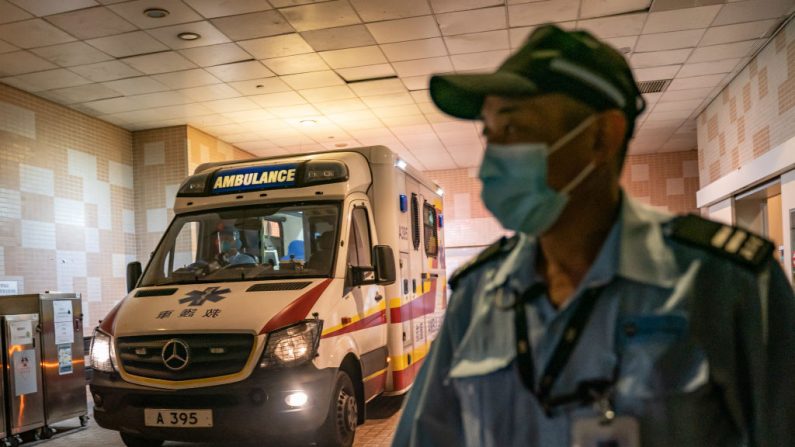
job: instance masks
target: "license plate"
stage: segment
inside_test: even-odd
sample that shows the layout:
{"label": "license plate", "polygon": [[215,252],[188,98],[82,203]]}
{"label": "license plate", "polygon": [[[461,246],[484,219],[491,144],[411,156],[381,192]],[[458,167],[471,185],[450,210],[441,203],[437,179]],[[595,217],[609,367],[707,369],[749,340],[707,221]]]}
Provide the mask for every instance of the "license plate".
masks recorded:
{"label": "license plate", "polygon": [[158,427],[169,427],[190,428],[213,427],[212,410],[206,409],[193,410],[175,409],[144,409],[145,422],[145,426]]}

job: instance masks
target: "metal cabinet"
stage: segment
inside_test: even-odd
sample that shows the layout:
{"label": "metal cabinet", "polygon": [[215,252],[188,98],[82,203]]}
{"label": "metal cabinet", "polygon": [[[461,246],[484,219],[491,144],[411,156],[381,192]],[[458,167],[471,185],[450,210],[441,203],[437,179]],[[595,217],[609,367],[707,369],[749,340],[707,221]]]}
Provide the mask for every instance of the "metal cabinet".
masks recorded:
{"label": "metal cabinet", "polygon": [[3,331],[4,357],[7,374],[7,393],[9,434],[14,435],[43,427],[45,423],[44,416],[44,404],[40,363],[40,343],[38,339],[38,332],[39,314],[34,314],[3,315]]}
{"label": "metal cabinet", "polygon": [[87,414],[82,313],[81,295],[48,293],[40,295],[41,337],[41,348],[44,398],[46,422],[48,426],[58,422],[77,417],[83,418]]}

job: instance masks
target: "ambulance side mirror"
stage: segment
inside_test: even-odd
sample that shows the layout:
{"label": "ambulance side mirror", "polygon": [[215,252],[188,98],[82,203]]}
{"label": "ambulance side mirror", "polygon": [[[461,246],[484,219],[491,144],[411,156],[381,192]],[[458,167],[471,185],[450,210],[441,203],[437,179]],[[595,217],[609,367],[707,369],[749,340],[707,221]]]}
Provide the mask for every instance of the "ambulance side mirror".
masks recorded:
{"label": "ambulance side mirror", "polygon": [[136,261],[127,264],[126,277],[127,293],[131,292],[135,288],[138,281],[141,276],[142,272],[142,267],[140,262]]}
{"label": "ambulance side mirror", "polygon": [[372,255],[375,271],[375,283],[379,285],[388,285],[393,284],[396,280],[396,270],[394,256],[391,246],[387,245],[376,245],[373,249],[373,257]]}

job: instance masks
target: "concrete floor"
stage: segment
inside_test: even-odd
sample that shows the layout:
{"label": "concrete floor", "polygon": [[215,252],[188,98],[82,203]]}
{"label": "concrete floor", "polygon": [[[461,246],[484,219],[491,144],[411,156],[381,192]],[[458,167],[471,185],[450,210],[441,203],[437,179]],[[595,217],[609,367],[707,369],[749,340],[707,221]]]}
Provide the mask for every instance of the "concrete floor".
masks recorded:
{"label": "concrete floor", "polygon": [[[390,445],[398,419],[402,397],[381,397],[371,401],[367,408],[368,420],[364,425],[358,427],[354,444],[355,447],[385,447]],[[117,432],[106,430],[96,425],[92,418],[86,428],[60,434],[49,440],[22,444],[22,446],[61,447],[125,447]],[[79,427],[79,422],[75,419],[58,425],[58,429]],[[199,444],[192,444],[173,442],[168,442],[163,446],[174,447],[180,447],[199,446]],[[89,408],[93,407],[89,397]],[[200,446],[210,447],[207,443]],[[222,447],[217,444],[212,447]]]}

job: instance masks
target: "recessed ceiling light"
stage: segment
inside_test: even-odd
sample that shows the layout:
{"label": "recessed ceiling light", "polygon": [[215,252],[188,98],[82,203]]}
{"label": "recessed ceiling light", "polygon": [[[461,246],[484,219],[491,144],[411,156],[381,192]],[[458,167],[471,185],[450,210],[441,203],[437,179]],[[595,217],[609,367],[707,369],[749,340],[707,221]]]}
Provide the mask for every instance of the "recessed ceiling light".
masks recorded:
{"label": "recessed ceiling light", "polygon": [[147,17],[155,19],[163,18],[169,15],[169,11],[161,8],[148,8],[143,12]]}
{"label": "recessed ceiling light", "polygon": [[183,32],[178,34],[178,37],[183,40],[190,41],[196,40],[200,38],[201,36],[200,34],[192,32]]}
{"label": "recessed ceiling light", "polygon": [[309,119],[305,119],[298,122],[303,126],[308,127],[314,126],[318,123],[317,122],[316,120]]}

